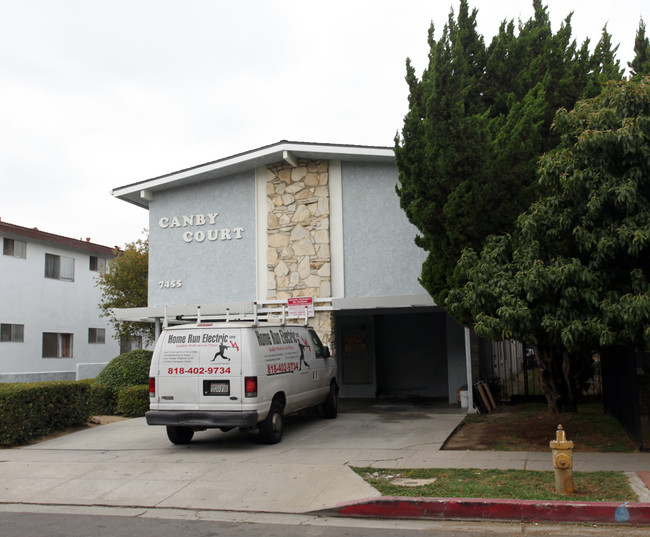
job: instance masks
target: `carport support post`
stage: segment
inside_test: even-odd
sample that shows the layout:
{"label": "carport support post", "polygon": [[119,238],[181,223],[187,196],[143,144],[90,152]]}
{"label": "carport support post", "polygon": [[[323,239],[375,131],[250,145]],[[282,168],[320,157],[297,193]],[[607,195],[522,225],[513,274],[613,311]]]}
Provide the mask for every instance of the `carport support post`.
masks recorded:
{"label": "carport support post", "polygon": [[158,317],[156,317],[155,320],[155,336],[156,340],[157,340],[161,333],[161,319]]}
{"label": "carport support post", "polygon": [[468,402],[468,406],[467,413],[471,414],[476,412],[474,408],[473,399],[473,381],[472,368],[471,345],[470,332],[469,328],[465,327],[464,329],[465,335],[465,348],[466,368],[467,380]]}

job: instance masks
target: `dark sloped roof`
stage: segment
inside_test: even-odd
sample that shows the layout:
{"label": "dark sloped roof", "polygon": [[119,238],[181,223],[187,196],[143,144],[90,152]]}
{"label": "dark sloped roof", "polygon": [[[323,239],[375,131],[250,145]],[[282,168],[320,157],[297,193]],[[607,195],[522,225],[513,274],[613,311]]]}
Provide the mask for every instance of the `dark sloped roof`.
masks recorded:
{"label": "dark sloped roof", "polygon": [[74,249],[100,254],[107,257],[114,257],[114,251],[117,247],[113,248],[93,243],[88,238],[86,241],[67,237],[42,231],[36,228],[28,228],[0,221],[0,234],[5,235],[13,235],[36,240],[41,242],[50,243]]}

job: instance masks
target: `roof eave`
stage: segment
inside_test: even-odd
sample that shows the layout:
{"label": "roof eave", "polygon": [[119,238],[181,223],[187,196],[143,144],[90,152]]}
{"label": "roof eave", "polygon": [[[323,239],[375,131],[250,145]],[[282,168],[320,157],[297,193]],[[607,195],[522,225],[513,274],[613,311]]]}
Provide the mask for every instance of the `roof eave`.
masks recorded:
{"label": "roof eave", "polygon": [[357,160],[387,162],[394,162],[394,149],[389,147],[346,145],[282,141],[277,143],[161,176],[115,188],[112,192],[113,196],[141,207],[148,209],[152,193],[158,190],[165,190],[181,184],[186,184],[223,176],[241,171],[253,169],[290,159],[333,160]]}

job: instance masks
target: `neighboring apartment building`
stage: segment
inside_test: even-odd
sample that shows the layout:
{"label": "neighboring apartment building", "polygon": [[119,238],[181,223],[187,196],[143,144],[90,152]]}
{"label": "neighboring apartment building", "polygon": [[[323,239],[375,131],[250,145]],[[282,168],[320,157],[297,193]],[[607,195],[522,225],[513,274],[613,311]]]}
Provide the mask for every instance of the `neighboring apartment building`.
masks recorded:
{"label": "neighboring apartment building", "polygon": [[25,382],[49,380],[71,380],[93,377],[111,360],[120,353],[120,346],[106,318],[102,318],[98,307],[102,292],[96,285],[96,276],[106,268],[108,260],[114,257],[112,248],[85,241],[61,236],[0,221],[0,238],[2,249],[0,259],[0,382]]}

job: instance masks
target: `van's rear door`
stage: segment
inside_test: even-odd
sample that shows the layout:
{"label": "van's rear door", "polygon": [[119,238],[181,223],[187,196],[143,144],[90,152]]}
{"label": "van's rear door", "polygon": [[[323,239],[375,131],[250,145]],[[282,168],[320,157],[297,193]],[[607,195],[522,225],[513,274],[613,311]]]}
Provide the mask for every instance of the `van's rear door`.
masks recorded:
{"label": "van's rear door", "polygon": [[163,340],[161,345],[156,388],[160,410],[240,410],[242,400],[240,329],[216,329],[207,324],[166,330],[162,335]]}
{"label": "van's rear door", "polygon": [[201,410],[230,411],[240,411],[243,403],[242,358],[242,345],[241,328],[213,327],[208,323],[202,326],[202,336],[199,366],[199,405]]}

